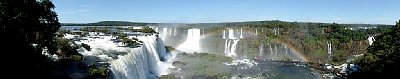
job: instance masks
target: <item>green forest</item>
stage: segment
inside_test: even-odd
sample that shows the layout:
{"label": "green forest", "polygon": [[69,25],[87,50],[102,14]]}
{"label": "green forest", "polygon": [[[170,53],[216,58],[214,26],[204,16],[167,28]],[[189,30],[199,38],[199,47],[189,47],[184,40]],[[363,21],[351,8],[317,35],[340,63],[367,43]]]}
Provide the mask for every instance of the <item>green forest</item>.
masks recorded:
{"label": "green forest", "polygon": [[352,74],[349,78],[364,79],[370,78],[374,79],[379,78],[385,79],[398,78],[397,73],[392,73],[400,70],[399,66],[400,66],[400,37],[400,19],[395,26],[391,28],[393,30],[383,33],[383,34],[376,37],[376,41],[370,46],[368,48],[368,53],[367,53],[362,57],[356,60],[356,63],[360,65],[361,67],[361,71],[357,73]]}

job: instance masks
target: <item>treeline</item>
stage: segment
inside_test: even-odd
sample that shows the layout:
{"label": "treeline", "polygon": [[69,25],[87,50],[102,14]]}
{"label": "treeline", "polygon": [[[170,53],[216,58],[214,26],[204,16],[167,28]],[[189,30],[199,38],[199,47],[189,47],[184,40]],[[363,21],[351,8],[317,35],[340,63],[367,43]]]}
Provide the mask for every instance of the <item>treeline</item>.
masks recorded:
{"label": "treeline", "polygon": [[119,21],[100,21],[102,22],[90,23],[62,23],[61,26],[144,26],[149,25],[153,25],[156,23],[145,23],[135,22]]}
{"label": "treeline", "polygon": [[393,72],[396,72],[400,70],[400,19],[395,26],[391,28],[393,30],[385,32],[381,35],[375,37],[376,41],[370,46],[368,48],[368,53],[367,53],[363,56],[355,61],[355,63],[361,66],[361,71],[354,73],[349,76],[349,78],[360,79],[380,79],[378,78],[385,79],[393,79],[398,78],[398,74]]}
{"label": "treeline", "polygon": [[[186,27],[190,28],[194,27],[198,28],[207,27],[235,27],[239,26],[240,27],[244,26],[257,27],[261,27],[278,24],[289,24],[296,25],[302,27],[313,26],[318,25],[316,26],[323,25],[328,25],[332,23],[327,23],[307,22],[290,22],[275,20],[269,20],[267,21],[256,21],[236,22],[232,22],[212,23],[150,23],[138,22],[118,21],[104,21],[93,23],[61,23],[61,26],[144,26],[148,25],[157,26],[161,26],[172,27],[170,26],[177,27]],[[340,24],[349,27],[357,28],[358,27],[389,27],[394,25],[373,24]]]}
{"label": "treeline", "polygon": [[[356,24],[352,26],[351,24],[324,23],[315,23],[295,22],[273,21],[259,21],[255,22],[251,22],[231,23],[227,24],[223,27],[218,28],[236,28],[234,27],[241,28],[247,28],[258,29],[258,36],[267,40],[273,40],[288,44],[289,45],[304,54],[311,61],[331,62],[338,63],[344,62],[348,57],[352,55],[366,53],[366,50],[369,45],[367,39],[369,36],[373,36],[378,35],[384,32],[390,31],[392,25],[382,25],[360,24]],[[328,56],[328,43],[332,45],[332,56]],[[358,28],[360,27],[369,27],[369,29],[350,29],[353,28]],[[262,33],[260,29],[265,30]]]}
{"label": "treeline", "polygon": [[[298,27],[318,26],[323,25],[328,25],[333,23],[327,23],[309,22],[291,22],[276,20],[268,20],[266,21],[255,21],[237,22],[232,22],[214,23],[200,23],[186,24],[186,26],[193,27],[219,27],[223,26],[228,27],[241,27],[245,26],[254,27],[261,27],[276,26],[277,24],[286,25],[296,25]],[[375,24],[342,24],[340,25],[344,25],[348,27],[389,27],[394,25]]]}
{"label": "treeline", "polygon": [[[219,23],[210,23],[188,24],[192,27],[210,27],[223,29],[226,28],[233,28],[254,29],[258,29],[258,36],[265,39],[267,43],[269,39],[270,40],[274,40],[280,42],[285,43],[289,45],[305,55],[310,61],[319,62],[330,62],[339,64],[345,62],[347,58],[353,55],[365,53],[367,52],[367,48],[369,45],[367,38],[370,36],[375,36],[390,31],[393,25],[372,24],[349,24],[327,23],[322,23],[300,22],[288,22],[276,20],[270,21],[257,21],[241,22]],[[328,51],[328,44],[332,45],[332,54],[333,55],[329,56]],[[262,28],[265,32],[260,32]]]}

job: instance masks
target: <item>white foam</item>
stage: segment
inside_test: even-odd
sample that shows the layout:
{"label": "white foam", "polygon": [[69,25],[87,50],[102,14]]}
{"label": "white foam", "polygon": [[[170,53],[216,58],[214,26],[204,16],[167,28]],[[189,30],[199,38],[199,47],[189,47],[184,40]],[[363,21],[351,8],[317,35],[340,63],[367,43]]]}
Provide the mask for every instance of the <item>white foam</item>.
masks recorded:
{"label": "white foam", "polygon": [[193,29],[188,29],[188,33],[185,42],[178,46],[177,47],[178,50],[190,53],[195,52],[199,52],[201,48],[200,49],[200,45],[201,35],[200,34],[201,30],[196,28],[191,28]]}
{"label": "white foam", "polygon": [[368,37],[368,39],[369,45],[373,45],[372,44],[375,40],[374,36],[372,36]]}
{"label": "white foam", "polygon": [[259,64],[253,60],[247,59],[243,59],[239,60],[235,60],[229,63],[222,63],[229,66],[233,65],[238,66],[240,65],[241,67],[239,68],[243,69],[247,69],[257,65]]}
{"label": "white foam", "polygon": [[[143,41],[143,45],[139,45],[139,47],[134,48],[128,47],[124,47],[124,44],[117,42],[113,42],[114,36],[99,36],[95,34],[90,36],[97,38],[83,37],[82,38],[87,40],[74,41],[77,44],[85,43],[91,47],[91,51],[86,50],[82,47],[76,50],[81,54],[85,56],[93,56],[98,57],[101,61],[105,61],[111,64],[110,66],[113,73],[113,77],[116,79],[140,79],[153,78],[157,78],[157,76],[168,74],[168,69],[173,67],[171,62],[170,62],[173,56],[166,52],[166,49],[161,39],[159,39],[156,35],[142,36],[136,37],[141,41]],[[165,58],[166,62],[161,61],[161,58]],[[131,38],[134,36],[129,36],[127,37]],[[125,54],[121,54],[121,52],[125,52]],[[117,57],[117,59],[113,59],[113,57]],[[73,35],[66,35],[70,37]]]}

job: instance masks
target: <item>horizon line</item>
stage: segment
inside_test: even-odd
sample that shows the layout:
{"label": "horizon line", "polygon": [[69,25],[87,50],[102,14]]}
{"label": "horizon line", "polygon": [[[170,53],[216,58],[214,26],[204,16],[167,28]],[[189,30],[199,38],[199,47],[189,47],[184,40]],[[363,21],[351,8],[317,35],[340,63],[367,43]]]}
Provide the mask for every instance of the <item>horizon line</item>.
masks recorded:
{"label": "horizon line", "polygon": [[[88,22],[78,23],[74,22],[76,23],[72,22],[59,22],[62,23],[66,24],[64,23],[77,24],[82,24],[95,23],[107,21],[113,21],[126,22],[141,23],[154,23],[163,24],[161,23],[170,24],[199,24],[214,23],[227,23],[242,22],[250,22],[265,21],[275,21],[290,22],[306,23],[324,23],[331,24],[329,23],[345,24],[365,24],[380,25],[396,25],[394,24],[380,24],[376,23],[378,24],[372,23],[346,23],[330,22],[319,22],[313,21],[315,22],[307,21],[292,21],[276,20],[257,20],[241,21],[234,21],[218,22],[180,22],[182,23],[176,22],[151,22],[135,21],[119,20],[102,20],[104,21]],[[397,22],[392,22],[395,23]]]}

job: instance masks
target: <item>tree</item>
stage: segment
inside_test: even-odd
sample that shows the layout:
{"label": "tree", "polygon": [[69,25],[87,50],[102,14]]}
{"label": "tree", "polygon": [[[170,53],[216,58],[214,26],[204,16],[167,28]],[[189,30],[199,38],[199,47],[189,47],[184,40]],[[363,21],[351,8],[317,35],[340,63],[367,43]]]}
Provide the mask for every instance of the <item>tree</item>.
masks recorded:
{"label": "tree", "polygon": [[108,73],[108,69],[105,67],[99,67],[94,64],[93,64],[89,66],[89,71],[88,69],[89,73],[89,79],[105,79]]}
{"label": "tree", "polygon": [[[4,56],[0,58],[6,58],[13,57],[13,59],[3,59],[8,61],[2,63],[13,64],[8,67],[3,67],[12,69],[12,71],[8,72],[13,79],[19,76],[11,76],[13,75],[26,75],[31,74],[30,78],[51,78],[50,62],[47,58],[41,54],[41,49],[46,46],[50,46],[52,40],[55,34],[54,33],[58,30],[60,26],[57,18],[57,14],[53,11],[54,5],[48,0],[0,0],[0,36],[5,38],[1,38],[2,56]],[[33,43],[37,44],[36,46],[32,46]],[[13,72],[19,72],[17,73],[11,73]]]}
{"label": "tree", "polygon": [[353,74],[350,78],[357,78],[364,79],[371,78],[373,79],[378,78],[387,79],[394,78],[398,78],[397,74],[392,72],[396,72],[400,70],[400,23],[400,19],[392,29],[392,31],[390,31],[376,37],[376,41],[369,47],[368,48],[368,53],[366,54],[362,57],[357,60],[356,63],[361,66],[361,71],[358,73]]}
{"label": "tree", "polygon": [[327,38],[330,39],[337,39],[341,42],[339,43],[346,43],[350,41],[351,40],[357,40],[355,41],[362,40],[366,40],[366,34],[364,34],[361,32],[355,31],[348,29],[346,29],[346,26],[339,24],[333,23],[332,25],[326,26],[329,28],[325,30],[327,31],[325,32],[328,32],[330,37]]}

